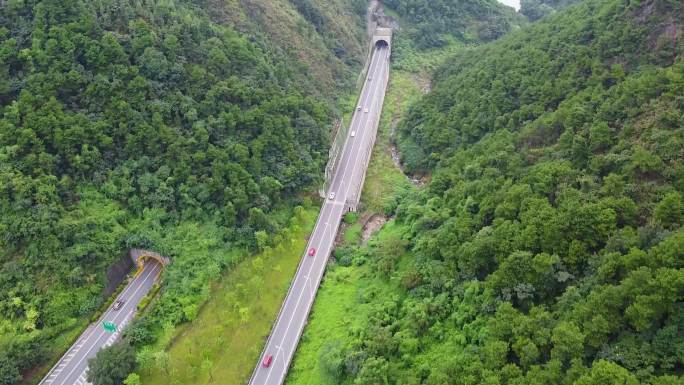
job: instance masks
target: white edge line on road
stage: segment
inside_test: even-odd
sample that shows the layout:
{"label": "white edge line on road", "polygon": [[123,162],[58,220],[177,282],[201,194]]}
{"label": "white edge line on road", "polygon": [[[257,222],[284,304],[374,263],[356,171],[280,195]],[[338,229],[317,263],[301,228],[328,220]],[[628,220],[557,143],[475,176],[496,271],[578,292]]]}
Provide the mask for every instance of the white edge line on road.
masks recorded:
{"label": "white edge line on road", "polygon": [[[283,350],[282,347],[283,343],[287,337],[288,332],[291,326],[292,321],[295,317],[295,312],[298,307],[302,297],[305,292],[306,284],[306,280],[293,310],[293,313],[284,332],[282,337],[281,342],[278,346],[278,351],[274,358],[277,362],[277,358]],[[366,128],[361,133],[361,144],[359,148],[354,155],[350,154],[344,167],[341,174],[339,174],[343,181],[346,174],[349,163],[349,160],[353,157],[355,162],[357,161],[359,153],[364,145],[364,141],[366,134]],[[282,358],[290,358],[284,361],[283,369],[280,375],[278,383],[281,384],[287,372],[287,370],[291,361],[295,346],[290,349],[289,357],[285,357],[284,353]],[[373,76],[377,78],[378,71],[382,74],[384,67],[378,62],[382,62],[381,60],[376,63],[376,58],[381,56],[376,52],[373,56],[371,66],[378,66],[375,68],[373,68]],[[374,87],[371,91],[366,97],[372,93],[373,97],[371,98],[371,102],[376,99],[378,90],[382,90],[382,87]],[[327,255],[332,252],[333,245],[330,241],[327,246],[328,250],[324,253],[318,253],[321,255]],[[349,183],[345,191],[344,197],[345,201],[351,187],[352,183]],[[319,272],[319,282],[322,277],[322,274],[325,270],[325,262]],[[267,384],[270,377],[274,370],[269,370],[265,381]],[[315,263],[310,266],[307,276],[310,277],[311,272],[315,265]],[[368,125],[368,119],[358,119],[356,126],[358,126],[361,122],[365,120]],[[323,238],[321,241],[325,239],[325,230],[328,227],[326,222],[326,226],[324,229]],[[310,312],[310,310],[313,304],[313,299],[309,304],[308,308]],[[330,218],[335,210],[333,208],[328,216]],[[349,140],[348,136],[345,144],[345,148],[347,145]],[[261,358],[257,364],[257,369],[261,363]],[[376,119],[372,119],[370,122],[372,125]],[[265,347],[263,355],[268,346],[268,342]],[[373,114],[378,115],[377,110]],[[332,202],[333,204],[337,203],[337,200]],[[302,330],[300,330],[299,335],[301,335]],[[366,102],[362,103],[365,107]],[[334,183],[330,185],[334,187]],[[284,304],[287,300],[287,297],[284,302]],[[318,227],[317,225],[315,231],[316,231]],[[308,281],[311,278],[307,278]],[[280,322],[280,319],[276,320]],[[297,276],[295,280],[299,277]],[[276,321],[276,326],[278,323]],[[310,284],[313,286],[313,283]],[[336,172],[336,176],[338,175]],[[344,203],[341,204],[344,205]]]}
{"label": "white edge line on road", "polygon": [[[108,308],[98,320],[95,324],[91,324],[87,327],[85,332],[78,338],[75,344],[80,344],[79,349],[88,340],[97,329],[97,327],[93,327],[94,325],[99,324],[102,319],[109,313],[111,312],[111,308]],[[66,355],[68,354],[69,350],[57,361],[53,367],[39,384],[39,385],[43,383],[47,377],[49,377],[52,373],[58,366],[58,365],[64,361]],[[126,288],[116,297],[124,296],[130,288],[135,278],[133,278]]]}
{"label": "white edge line on road", "polygon": [[[250,382],[258,375],[258,371],[269,346],[271,342],[271,338],[276,331],[276,326],[280,323],[281,317],[284,315],[283,310],[291,294],[290,290],[295,286],[304,258],[302,258],[295,274],[295,277],[287,293],[275,322],[260,356],[255,369],[250,380]],[[323,222],[319,221],[323,217],[326,205],[330,203],[335,203],[336,201],[329,202],[330,201],[326,199],[323,204],[318,218],[312,234],[315,234],[318,230],[319,225]],[[362,99],[362,105],[367,104],[367,94]],[[272,372],[273,367],[269,369],[266,381],[269,379]],[[349,135],[345,139],[344,149],[349,143]],[[347,159],[342,176],[346,173],[346,169],[349,162]],[[374,65],[376,55],[374,54],[371,60],[371,65]],[[312,236],[312,238],[307,246],[307,250],[311,246],[314,240]],[[369,82],[365,81],[362,92],[363,94],[368,83]],[[274,358],[277,362],[277,357],[282,350],[282,346]],[[362,119],[356,119],[356,126],[358,126]],[[327,218],[330,218],[333,211],[335,210],[331,207],[330,213]],[[331,182],[331,189],[334,185],[334,180],[338,178],[333,177],[334,179],[332,184]],[[356,116],[364,116],[363,114],[359,115],[353,115]],[[375,71],[372,75],[376,75]],[[353,121],[351,125],[355,125]],[[309,270],[309,274],[313,266]],[[338,172],[334,175],[337,176]]]}
{"label": "white edge line on road", "polygon": [[[288,368],[297,346],[296,344],[291,347],[288,355],[289,359],[284,365],[284,368],[282,372],[278,381],[278,384],[282,384]],[[382,89],[382,87],[376,87],[373,91],[373,98],[371,98],[371,101],[377,97],[377,91]],[[325,256],[332,252],[333,244],[335,242],[330,242],[328,245],[328,250]],[[318,275],[320,276],[319,281],[322,279],[322,274],[325,270],[325,264],[323,264],[322,268]],[[358,154],[362,151],[360,146],[354,157],[354,162],[356,162],[358,158]],[[352,183],[349,183],[345,192],[344,197],[346,200],[346,196],[349,192]],[[362,132],[361,134],[362,143],[365,138],[366,131],[367,125]],[[286,336],[290,326],[289,323],[281,342],[281,346]],[[308,306],[309,312],[313,305],[313,301],[311,301]],[[383,66],[379,65],[380,73],[384,72],[383,71]],[[374,71],[372,76],[377,77],[377,71]],[[344,178],[346,171],[346,167],[341,177]],[[313,265],[309,271],[309,276],[314,266]],[[303,329],[303,325],[301,329],[299,334],[300,336]],[[300,299],[304,292],[303,289],[300,297]],[[265,381],[268,382],[268,375]],[[373,124],[375,119],[370,122]],[[295,306],[296,311],[297,306]],[[295,317],[293,315],[292,319]],[[298,337],[297,341],[300,339]],[[308,317],[308,311],[307,314]]]}
{"label": "white edge line on road", "polygon": [[[59,385],[65,385],[65,380],[66,382],[76,369],[88,355],[92,349],[98,346],[96,343],[89,348],[75,364],[73,368],[67,373],[66,378]],[[145,283],[152,272],[157,270],[157,264],[153,265],[151,269],[147,272],[144,278],[140,280],[140,284],[136,288],[132,295],[133,296],[142,288],[144,283]],[[96,342],[103,337],[103,333],[99,333]],[[119,314],[115,314],[114,321],[118,319]],[[103,316],[99,321],[98,319],[98,325],[105,317]],[[119,296],[120,297],[124,295],[123,291]],[[105,314],[106,315],[110,313],[108,310]],[[103,345],[99,345],[100,349]],[[131,284],[136,280],[134,279]]]}

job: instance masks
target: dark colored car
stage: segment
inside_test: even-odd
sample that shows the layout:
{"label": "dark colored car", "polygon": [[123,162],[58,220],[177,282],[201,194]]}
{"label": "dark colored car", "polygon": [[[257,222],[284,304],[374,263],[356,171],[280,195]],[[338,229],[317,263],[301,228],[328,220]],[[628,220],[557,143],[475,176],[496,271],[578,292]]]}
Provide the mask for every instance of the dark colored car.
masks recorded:
{"label": "dark colored car", "polygon": [[118,299],[120,300],[115,301],[113,305],[113,310],[118,310],[123,306],[124,302],[124,300],[122,299]]}
{"label": "dark colored car", "polygon": [[262,366],[266,368],[270,366],[272,362],[273,358],[273,357],[271,354],[267,354],[264,358],[263,363],[262,361]]}
{"label": "dark colored car", "polygon": [[316,249],[312,247],[312,248],[309,249],[308,254],[310,256],[314,256],[316,252]]}

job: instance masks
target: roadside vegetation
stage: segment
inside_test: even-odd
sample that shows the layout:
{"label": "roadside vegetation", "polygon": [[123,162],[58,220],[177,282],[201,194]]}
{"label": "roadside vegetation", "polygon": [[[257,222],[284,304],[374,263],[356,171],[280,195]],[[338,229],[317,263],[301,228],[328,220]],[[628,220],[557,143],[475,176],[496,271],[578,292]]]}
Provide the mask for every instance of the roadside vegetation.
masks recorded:
{"label": "roadside vegetation", "polygon": [[144,384],[209,384],[219,380],[221,384],[232,385],[245,384],[257,361],[260,351],[287,290],[306,245],[306,239],[313,227],[319,206],[310,204],[305,207],[296,207],[287,227],[274,237],[273,243],[254,256],[239,263],[222,277],[208,292],[208,299],[192,322],[184,324],[175,329],[164,330],[166,338],[161,338],[156,344],[139,347],[137,357],[139,374]]}
{"label": "roadside vegetation", "polygon": [[431,73],[445,60],[465,46],[452,37],[444,37],[449,41],[443,47],[420,49],[410,37],[410,29],[396,12],[385,8],[385,13],[397,19],[403,28],[394,35],[390,78],[377,136],[362,193],[360,214],[346,215],[342,241],[334,251],[335,263],[328,268],[286,381],[287,385],[337,385],[342,375],[339,364],[342,357],[338,354],[350,330],[358,330],[374,312],[370,298],[389,298],[401,294],[401,290],[375,275],[368,261],[370,257],[366,250],[399,240],[401,229],[392,221],[386,223],[377,235],[372,236],[367,247],[361,247],[361,234],[365,221],[375,215],[392,215],[393,208],[400,197],[416,193],[418,188],[401,169],[392,156],[396,126],[405,117],[410,105],[418,101],[430,88]]}
{"label": "roadside vegetation", "polygon": [[367,172],[365,183],[362,192],[361,207],[365,214],[372,213],[384,213],[384,208],[394,197],[398,191],[411,189],[411,183],[393,161],[392,152],[391,133],[409,101],[419,95],[417,79],[414,74],[397,71],[392,67],[390,79],[375,144]]}
{"label": "roadside vegetation", "polygon": [[336,263],[328,268],[313,309],[286,381],[286,385],[331,385],[338,384],[343,374],[343,362],[345,358],[341,353],[351,331],[362,330],[369,317],[373,317],[378,312],[372,299],[391,298],[401,294],[400,290],[386,281],[374,275],[370,262],[373,256],[366,253],[368,249],[392,244],[400,234],[393,222],[389,222],[378,235],[371,240],[367,249],[358,249],[358,239],[339,245],[335,252]]}
{"label": "roadside vegetation", "polygon": [[[247,255],[271,246],[272,236],[287,226],[292,208],[302,203],[302,193],[317,188],[328,152],[330,126],[339,114],[335,95],[352,88],[349,74],[359,70],[363,16],[347,1],[265,1],[213,3],[177,0],[160,2],[26,0],[4,2],[0,8],[0,384],[36,383],[80,332],[104,301],[105,270],[125,255],[130,247],[152,248],[174,260],[164,272],[160,297],[149,305],[146,321],[137,325],[140,336],[155,341],[178,324],[193,321],[210,294],[211,285]],[[270,8],[287,15],[277,24],[264,20]],[[276,32],[288,39],[272,39]],[[258,29],[259,24],[276,29]]]}
{"label": "roadside vegetation", "polygon": [[414,103],[398,126],[398,140],[406,169],[432,176],[426,187],[402,196],[386,209],[395,217],[367,247],[342,248],[337,266],[327,275],[290,376],[288,384],[467,384],[670,385],[682,383],[684,274],[684,164],[683,45],[682,40],[684,8],[678,1],[586,0],[488,45],[460,50],[437,71],[431,93]]}

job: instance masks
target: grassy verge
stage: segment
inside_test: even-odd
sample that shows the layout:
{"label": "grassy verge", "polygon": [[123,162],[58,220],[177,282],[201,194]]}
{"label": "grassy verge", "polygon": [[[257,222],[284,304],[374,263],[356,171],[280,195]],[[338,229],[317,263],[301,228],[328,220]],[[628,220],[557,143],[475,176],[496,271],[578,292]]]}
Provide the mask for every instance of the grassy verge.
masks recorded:
{"label": "grassy verge", "polygon": [[363,227],[361,223],[355,223],[345,229],[343,236],[344,242],[348,244],[352,244],[357,243],[360,241],[362,233],[362,227]]}
{"label": "grassy verge", "polygon": [[306,328],[299,346],[298,351],[286,381],[286,385],[334,385],[319,368],[319,353],[326,343],[338,343],[345,340],[347,335],[347,330],[357,323],[360,315],[360,309],[353,308],[354,299],[361,276],[361,269],[337,266],[334,270],[328,271],[317,297],[310,321]]}
{"label": "grassy verge", "polygon": [[[363,326],[374,310],[375,305],[370,299],[375,297],[388,298],[401,294],[400,290],[390,281],[379,279],[369,271],[371,265],[357,261],[347,268],[337,264],[333,269],[328,270],[318,294],[309,322],[306,328],[287,378],[286,385],[335,385],[339,384],[325,371],[326,353],[332,348],[339,347],[344,348],[353,338],[354,330],[363,330]],[[384,238],[392,236],[400,230],[393,222],[389,222],[375,238],[373,242],[382,242]]]}
{"label": "grassy verge", "polygon": [[391,136],[393,125],[402,118],[409,103],[420,96],[420,88],[415,76],[405,71],[394,71],[391,75],[377,136],[362,193],[361,201],[366,212],[382,213],[387,200],[393,199],[394,194],[403,189],[411,188],[412,184],[395,164],[391,154]]}
{"label": "grassy verge", "polygon": [[284,233],[273,238],[281,240],[271,248],[267,248],[258,255],[241,262],[213,287],[211,296],[193,322],[179,327],[173,333],[174,337],[164,351],[154,353],[155,360],[146,365],[141,363],[141,375],[144,385],[162,384],[166,385],[185,384],[201,385],[218,382],[224,385],[244,384],[251,372],[285,294],[305,246],[305,236],[312,230],[319,207],[302,210]]}

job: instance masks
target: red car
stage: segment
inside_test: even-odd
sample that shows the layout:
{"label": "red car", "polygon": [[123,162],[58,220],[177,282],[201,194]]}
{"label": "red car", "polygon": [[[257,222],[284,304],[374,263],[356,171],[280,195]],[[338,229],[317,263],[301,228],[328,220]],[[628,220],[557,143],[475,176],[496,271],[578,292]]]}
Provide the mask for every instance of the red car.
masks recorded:
{"label": "red car", "polygon": [[312,247],[312,248],[309,249],[308,254],[310,256],[314,256],[316,252],[316,249]]}
{"label": "red car", "polygon": [[267,354],[264,359],[262,363],[262,366],[266,368],[270,366],[272,362],[273,358],[274,357],[270,354]]}

